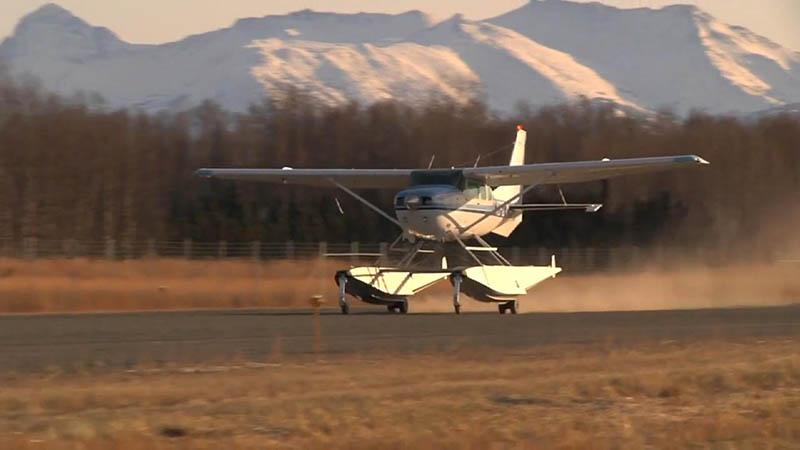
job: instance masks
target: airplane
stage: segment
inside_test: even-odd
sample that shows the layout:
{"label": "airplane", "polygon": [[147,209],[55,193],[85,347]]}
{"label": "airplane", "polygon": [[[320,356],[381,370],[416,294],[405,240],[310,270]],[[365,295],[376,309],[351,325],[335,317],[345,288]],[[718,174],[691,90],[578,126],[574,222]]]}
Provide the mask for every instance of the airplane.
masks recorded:
{"label": "airplane", "polygon": [[[548,266],[514,266],[482,238],[490,232],[507,238],[521,224],[524,211],[562,210],[577,209],[592,213],[599,210],[603,204],[571,204],[566,202],[559,184],[595,181],[623,175],[648,173],[710,164],[700,156],[688,155],[568,162],[525,164],[526,130],[519,124],[509,165],[464,167],[445,169],[321,169],[284,167],[280,169],[246,168],[203,168],[196,171],[198,177],[338,188],[399,227],[402,232],[389,248],[389,252],[398,251],[403,255],[396,264],[388,264],[385,257],[370,266],[353,267],[336,272],[335,280],[339,288],[339,304],[342,314],[349,314],[348,294],[371,304],[385,305],[390,312],[408,313],[408,298],[441,280],[448,279],[453,287],[453,305],[456,315],[461,312],[461,292],[478,301],[497,303],[499,312],[516,314],[518,310],[517,298],[539,283],[561,272],[553,256]],[[401,189],[394,197],[394,217],[356,193],[353,189],[392,189]],[[558,184],[562,203],[550,204],[525,204],[522,197],[537,186]],[[479,245],[466,245],[472,239]]]}

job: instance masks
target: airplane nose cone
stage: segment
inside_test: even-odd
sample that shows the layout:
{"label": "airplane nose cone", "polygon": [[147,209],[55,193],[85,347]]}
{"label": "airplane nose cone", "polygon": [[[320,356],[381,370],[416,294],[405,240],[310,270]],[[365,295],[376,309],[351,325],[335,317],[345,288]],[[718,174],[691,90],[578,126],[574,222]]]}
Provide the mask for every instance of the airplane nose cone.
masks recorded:
{"label": "airplane nose cone", "polygon": [[439,215],[435,218],[435,225],[437,229],[437,234],[441,236],[445,236],[453,233],[457,231],[457,227],[455,223],[454,219],[447,215],[443,214]]}

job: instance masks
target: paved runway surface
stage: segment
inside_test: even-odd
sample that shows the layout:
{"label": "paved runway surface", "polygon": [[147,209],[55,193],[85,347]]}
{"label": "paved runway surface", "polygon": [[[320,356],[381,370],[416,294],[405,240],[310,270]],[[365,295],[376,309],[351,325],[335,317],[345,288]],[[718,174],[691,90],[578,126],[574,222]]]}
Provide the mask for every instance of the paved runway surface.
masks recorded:
{"label": "paved runway surface", "polygon": [[[393,351],[446,350],[465,346],[504,347],[524,347],[556,343],[629,342],[670,340],[687,341],[706,339],[742,340],[777,337],[800,338],[800,305],[770,308],[623,312],[524,314],[515,316],[492,313],[468,314],[425,314],[393,315],[377,310],[355,309],[354,314],[344,316],[332,311],[323,313],[320,318],[324,350],[328,354],[383,350]],[[222,361],[235,355],[262,361],[278,350],[284,355],[313,353],[314,336],[313,317],[309,311],[239,311],[152,312],[146,313],[21,316],[0,317],[0,372],[38,370],[53,366],[68,368],[99,364],[122,367],[157,361],[199,362]]]}

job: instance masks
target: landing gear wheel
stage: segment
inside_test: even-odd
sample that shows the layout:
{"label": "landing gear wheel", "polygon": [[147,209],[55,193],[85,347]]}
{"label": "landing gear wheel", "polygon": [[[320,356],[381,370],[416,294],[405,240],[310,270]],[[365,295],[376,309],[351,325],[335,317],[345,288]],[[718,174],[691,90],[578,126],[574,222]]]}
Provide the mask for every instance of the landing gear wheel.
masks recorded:
{"label": "landing gear wheel", "polygon": [[349,309],[349,304],[345,303],[341,305],[340,306],[342,314],[349,314],[350,308]]}
{"label": "landing gear wheel", "polygon": [[386,305],[387,310],[392,313],[396,313],[407,314],[408,310],[408,303],[406,299],[402,299],[404,300],[396,301]]}
{"label": "landing gear wheel", "polygon": [[461,309],[460,305],[454,305],[454,309],[456,314],[460,314],[460,307]]}
{"label": "landing gear wheel", "polygon": [[511,314],[517,314],[517,302],[516,300],[512,300],[498,305],[498,309],[500,314],[504,314],[507,312],[506,311],[510,310]]}

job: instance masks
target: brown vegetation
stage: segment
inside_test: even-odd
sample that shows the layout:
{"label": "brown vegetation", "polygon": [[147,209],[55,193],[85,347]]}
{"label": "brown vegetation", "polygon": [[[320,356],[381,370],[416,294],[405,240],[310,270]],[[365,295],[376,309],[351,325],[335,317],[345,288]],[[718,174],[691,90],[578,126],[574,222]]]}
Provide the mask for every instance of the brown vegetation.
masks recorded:
{"label": "brown vegetation", "polygon": [[[201,260],[161,259],[116,261],[81,259],[47,259],[35,260],[1,259],[0,264],[0,313],[36,313],[266,307],[308,307],[311,295],[322,294],[327,301],[326,307],[336,307],[337,291],[333,278],[334,271],[348,265],[346,261],[315,259],[304,261]],[[573,275],[567,273],[534,288],[521,302],[522,312],[568,311],[633,310],[771,305],[789,304],[800,301],[800,283],[796,264],[777,264],[712,268],[693,265],[667,270],[647,268],[632,272],[614,272]],[[451,311],[451,287],[446,281],[411,299],[411,312]],[[495,310],[496,306],[467,300],[464,307],[467,311]]]}
{"label": "brown vegetation", "polygon": [[787,340],[680,344],[668,341],[634,347],[610,343],[593,346],[554,345],[514,351],[455,349],[444,353],[350,355],[323,360],[283,358],[278,352],[265,361],[223,361],[216,365],[188,366],[175,363],[157,366],[145,364],[124,372],[96,368],[36,375],[4,376],[0,399],[0,448],[146,449],[177,448],[412,448],[429,447],[468,448],[792,448],[800,439],[800,358],[795,341]]}

